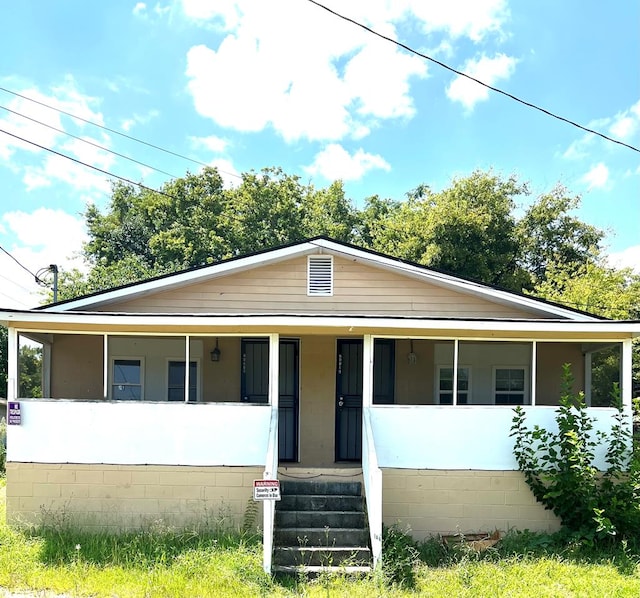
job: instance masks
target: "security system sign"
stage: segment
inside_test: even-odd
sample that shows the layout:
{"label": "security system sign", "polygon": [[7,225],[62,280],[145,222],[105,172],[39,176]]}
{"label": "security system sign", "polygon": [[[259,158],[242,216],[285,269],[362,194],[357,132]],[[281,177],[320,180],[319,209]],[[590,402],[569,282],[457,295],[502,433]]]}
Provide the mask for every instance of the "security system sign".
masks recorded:
{"label": "security system sign", "polygon": [[281,500],[280,489],[280,484],[279,480],[254,480],[254,490],[253,497],[255,501],[276,500]]}
{"label": "security system sign", "polygon": [[8,402],[7,416],[7,425],[21,425],[21,407],[19,402]]}

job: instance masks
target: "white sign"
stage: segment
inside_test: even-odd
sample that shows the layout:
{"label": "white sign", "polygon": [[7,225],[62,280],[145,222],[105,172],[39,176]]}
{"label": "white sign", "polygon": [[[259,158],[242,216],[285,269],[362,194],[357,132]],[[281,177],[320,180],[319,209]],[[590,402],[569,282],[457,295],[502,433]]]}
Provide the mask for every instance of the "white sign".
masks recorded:
{"label": "white sign", "polygon": [[274,500],[281,500],[280,487],[280,482],[277,480],[254,480],[254,490],[253,497],[255,501]]}

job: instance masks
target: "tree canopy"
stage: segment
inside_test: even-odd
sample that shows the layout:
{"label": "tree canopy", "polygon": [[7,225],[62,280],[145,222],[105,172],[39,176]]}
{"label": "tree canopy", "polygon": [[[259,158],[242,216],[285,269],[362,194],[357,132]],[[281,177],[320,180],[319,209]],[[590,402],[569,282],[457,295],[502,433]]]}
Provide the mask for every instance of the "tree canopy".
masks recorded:
{"label": "tree canopy", "polygon": [[[216,168],[206,168],[201,172],[167,182],[157,192],[115,182],[109,206],[103,211],[92,205],[85,211],[89,240],[84,247],[84,256],[91,268],[86,276],[77,271],[60,273],[61,299],[276,246],[319,235],[353,243],[460,276],[518,291],[535,289],[548,280],[547,272],[560,265],[568,272],[577,272],[599,258],[603,232],[571,215],[581,201],[560,185],[532,200],[528,185],[511,176],[503,176],[491,171],[476,171],[468,176],[453,179],[449,187],[436,193],[425,183],[408,192],[404,200],[370,196],[358,207],[346,197],[341,181],[320,189],[274,167],[244,174],[238,188],[225,188]],[[529,206],[519,218],[518,209],[527,202]]]}

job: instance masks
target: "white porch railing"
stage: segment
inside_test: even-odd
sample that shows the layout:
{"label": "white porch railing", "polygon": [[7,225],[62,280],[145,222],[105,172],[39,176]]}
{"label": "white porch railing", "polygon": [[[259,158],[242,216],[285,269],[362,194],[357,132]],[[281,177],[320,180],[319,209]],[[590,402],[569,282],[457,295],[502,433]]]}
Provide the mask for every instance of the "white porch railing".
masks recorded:
{"label": "white porch railing", "polygon": [[[518,470],[514,454],[514,439],[509,436],[514,414],[513,408],[498,406],[393,406],[371,406],[371,422],[379,466],[383,468],[430,469]],[[529,426],[539,425],[550,430],[557,429],[555,421],[556,407],[529,406],[524,408]],[[589,408],[588,412],[594,419],[594,434],[599,430],[607,432],[611,430],[615,408]],[[601,469],[606,469],[605,456],[605,446],[598,446],[595,465]]]}
{"label": "white porch railing", "polygon": [[370,536],[374,569],[377,565],[382,555],[382,473],[378,465],[369,408],[363,408],[363,423],[362,436],[363,440],[362,465]]}
{"label": "white porch railing", "polygon": [[33,399],[21,400],[22,424],[8,426],[8,460],[19,462],[58,463],[84,463],[215,466],[264,466],[268,446],[271,406],[265,405],[198,403],[171,403],[84,401]]}
{"label": "white porch railing", "polygon": [[[272,562],[275,512],[275,501],[271,500],[267,500],[263,502],[263,567],[265,572],[270,574]],[[277,407],[271,410],[267,455],[263,479],[277,479],[278,455],[278,410]]]}

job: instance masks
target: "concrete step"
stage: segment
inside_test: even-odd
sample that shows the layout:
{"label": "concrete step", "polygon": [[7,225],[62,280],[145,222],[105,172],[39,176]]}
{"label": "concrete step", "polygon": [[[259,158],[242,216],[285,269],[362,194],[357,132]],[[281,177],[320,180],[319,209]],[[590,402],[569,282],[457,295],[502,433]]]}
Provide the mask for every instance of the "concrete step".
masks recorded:
{"label": "concrete step", "polygon": [[281,482],[281,492],[285,495],[302,495],[306,494],[317,495],[342,495],[361,496],[362,492],[362,484],[358,482],[322,481],[291,481],[287,480]]}
{"label": "concrete step", "polygon": [[346,574],[353,575],[365,575],[371,572],[371,566],[305,566],[301,565],[295,566],[274,565],[273,570],[276,574],[295,575],[302,574],[309,578],[312,578],[322,574],[329,574],[342,575]]}
{"label": "concrete step", "polygon": [[351,511],[355,512],[359,511],[363,511],[363,500],[362,496],[348,495],[301,494],[294,495],[288,494],[283,494],[281,500],[276,503],[276,510],[279,511]]}
{"label": "concrete step", "polygon": [[339,528],[362,528],[366,527],[365,514],[361,511],[340,511],[318,510],[276,510],[275,524],[277,528],[303,527],[312,528],[336,527]]}
{"label": "concrete step", "polygon": [[368,545],[368,533],[366,529],[362,528],[309,528],[300,527],[296,528],[275,528],[274,541],[276,547],[302,547],[313,546],[330,547],[334,546],[339,547],[356,547]]}
{"label": "concrete step", "polygon": [[365,546],[360,547],[278,547],[274,550],[273,561],[275,565],[292,566],[355,566],[370,565],[371,557],[370,549]]}

